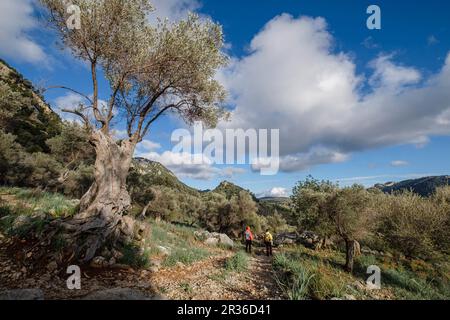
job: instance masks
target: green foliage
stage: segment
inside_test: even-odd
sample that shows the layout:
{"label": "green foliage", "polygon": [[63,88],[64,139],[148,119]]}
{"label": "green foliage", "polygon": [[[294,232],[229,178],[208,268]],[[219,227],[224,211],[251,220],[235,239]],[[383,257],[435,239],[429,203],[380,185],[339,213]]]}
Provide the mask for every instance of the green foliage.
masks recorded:
{"label": "green foliage", "polygon": [[232,257],[227,259],[225,263],[225,269],[229,271],[242,272],[247,270],[249,261],[248,260],[248,256],[245,252],[241,251],[235,253]]}
{"label": "green foliage", "polygon": [[176,265],[178,261],[185,265],[189,265],[199,260],[205,259],[209,256],[209,252],[205,249],[198,247],[180,247],[172,250],[171,254],[164,260],[164,266],[170,267]]}
{"label": "green foliage", "polygon": [[[314,231],[323,237],[338,236],[347,243],[347,250],[351,250],[351,245],[349,241],[360,240],[368,233],[374,214],[372,209],[370,193],[361,186],[357,185],[344,188],[340,188],[335,184],[328,181],[318,181],[309,176],[306,180],[297,184],[293,191],[292,200],[298,220],[299,227],[309,230]],[[351,268],[351,261],[346,261]]]}
{"label": "green foliage", "polygon": [[417,257],[429,259],[438,257],[437,252],[448,254],[450,243],[448,230],[450,225],[450,206],[448,200],[448,194],[450,194],[450,187],[446,187],[438,190],[436,194],[430,198],[424,198],[410,192],[405,192],[393,195],[379,195],[376,202],[377,218],[377,222],[376,226],[377,232],[383,236],[382,238],[386,246],[391,250],[397,251],[409,257]]}
{"label": "green foliage", "polygon": [[276,280],[281,289],[290,300],[303,300],[309,297],[309,289],[311,281],[314,275],[310,273],[308,269],[302,264],[297,261],[290,258],[284,254],[276,254],[272,263],[274,268],[277,273]]}
{"label": "green foliage", "polygon": [[70,200],[61,194],[55,193],[45,192],[40,189],[3,188],[3,191],[15,196],[16,200],[14,204],[9,204],[17,211],[18,209],[22,213],[32,214],[38,212],[44,213],[52,217],[69,217],[75,214],[78,201]]}
{"label": "green foliage", "polygon": [[202,211],[199,216],[200,224],[208,229],[228,234],[237,237],[244,229],[246,225],[251,226],[256,233],[260,232],[265,227],[264,223],[264,219],[257,215],[257,205],[253,200],[251,196],[248,192],[241,190],[237,196],[233,196],[228,200],[223,193],[209,192],[204,195],[205,204]]}
{"label": "green foliage", "polygon": [[328,217],[328,212],[326,206],[328,200],[331,194],[337,190],[338,186],[328,181],[319,181],[309,176],[305,181],[301,181],[294,187],[291,200],[295,216],[297,220],[297,226],[302,229],[313,231],[324,237],[334,233],[335,228]]}
{"label": "green foliage", "polygon": [[22,146],[26,152],[42,152],[46,153],[50,150],[46,144],[46,140],[55,136],[60,132],[60,126],[61,122],[59,118],[49,107],[39,94],[38,94],[29,81],[25,80],[17,71],[11,68],[2,61],[0,61],[0,125],[3,131],[11,134],[16,137],[16,142]]}
{"label": "green foliage", "polygon": [[267,225],[274,234],[279,233],[286,232],[290,231],[290,227],[287,223],[286,219],[284,219],[282,215],[278,213],[278,212],[275,208],[275,211],[270,215],[266,217],[266,223]]}
{"label": "green foliage", "polygon": [[385,284],[393,287],[397,295],[401,298],[411,300],[430,300],[447,299],[450,295],[450,287],[448,283],[439,287],[433,286],[431,281],[428,281],[424,279],[420,279],[417,275],[408,271],[400,269],[399,270],[389,269],[383,272],[382,280]]}
{"label": "green foliage", "polygon": [[256,199],[255,195],[248,190],[243,189],[243,188],[232,183],[227,181],[223,181],[212,191],[215,193],[219,193],[223,195],[229,200],[233,197],[238,197],[241,192],[244,191],[248,193],[256,203]]}
{"label": "green foliage", "polygon": [[[164,257],[163,265],[169,267],[173,266],[180,262],[187,265],[192,264],[193,262],[207,258],[210,254],[208,250],[202,247],[196,242],[194,234],[195,228],[170,223],[162,221],[156,222],[151,219],[147,220],[150,225],[150,232],[145,240],[145,244],[146,252],[149,258],[153,256]],[[168,256],[161,255],[160,247],[166,248],[170,252]]]}
{"label": "green foliage", "polygon": [[121,251],[123,255],[119,262],[124,264],[138,268],[145,268],[149,267],[149,252],[145,250],[142,254],[138,245],[131,243],[127,243],[129,244],[124,245]]}

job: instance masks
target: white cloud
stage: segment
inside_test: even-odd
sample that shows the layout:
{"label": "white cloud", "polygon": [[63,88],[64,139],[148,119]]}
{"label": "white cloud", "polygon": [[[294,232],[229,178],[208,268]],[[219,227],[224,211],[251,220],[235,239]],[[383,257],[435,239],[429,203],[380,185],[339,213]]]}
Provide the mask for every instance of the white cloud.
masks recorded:
{"label": "white cloud", "polygon": [[63,112],[60,110],[67,109],[72,110],[76,108],[81,104],[85,102],[84,98],[74,93],[69,93],[67,94],[59,97],[55,99],[56,112],[59,114],[62,119],[69,121],[73,121],[81,123],[81,119],[77,116],[73,114],[69,113]]}
{"label": "white cloud", "polygon": [[383,87],[389,89],[395,89],[403,87],[403,86],[417,83],[421,78],[421,74],[413,68],[395,65],[392,61],[393,55],[382,55],[370,63],[371,67],[374,69],[374,73],[369,80],[369,84],[373,87]]}
{"label": "white cloud", "polygon": [[236,175],[239,174],[243,174],[247,171],[246,170],[242,168],[232,167],[227,167],[223,169],[222,168],[220,175],[227,178],[231,178]]}
{"label": "white cloud", "polygon": [[152,5],[154,6],[155,10],[151,17],[152,20],[156,20],[156,16],[162,19],[168,19],[171,21],[177,21],[187,16],[189,12],[193,12],[201,7],[200,1],[194,0],[153,0]]}
{"label": "white cloud", "polygon": [[214,166],[213,160],[201,155],[196,155],[184,152],[177,153],[170,151],[165,151],[161,153],[155,152],[144,152],[138,150],[134,156],[146,158],[153,161],[157,161],[172,171],[176,175],[181,178],[188,178],[200,180],[209,180],[215,178],[222,177],[231,178],[238,174],[242,174],[246,172],[244,168],[231,167],[219,168]]}
{"label": "white cloud", "polygon": [[37,24],[33,15],[33,9],[34,11],[32,0],[23,0],[19,1],[15,0],[0,0],[0,54],[8,58],[31,63],[41,63],[46,61],[47,57],[42,47],[31,39],[27,33],[37,27]]}
{"label": "white cloud", "polygon": [[[54,101],[56,107],[55,111],[59,114],[61,118],[68,121],[72,121],[81,122],[81,118],[78,116],[71,113],[63,112],[63,109],[69,110],[73,110],[77,108],[81,105],[86,107],[89,103],[85,98],[78,94],[70,92],[62,96],[57,97]],[[98,100],[99,108],[101,111],[105,112],[107,106],[107,102],[101,99]],[[125,131],[118,130],[114,130],[113,134],[118,137],[122,137],[123,139],[122,135],[127,135]],[[87,114],[88,118],[93,118],[92,112],[88,109],[83,113]],[[88,96],[92,99],[92,95]]]}
{"label": "white cloud", "polygon": [[391,162],[391,166],[396,167],[401,167],[408,166],[409,164],[409,162],[402,160],[395,160]]}
{"label": "white cloud", "polygon": [[270,190],[265,191],[258,194],[257,196],[258,198],[267,197],[287,197],[289,196],[289,192],[286,188],[280,187],[275,187]]}
{"label": "white cloud", "polygon": [[400,144],[414,144],[422,147],[432,135],[450,135],[450,128],[446,123],[449,118],[450,102],[450,54],[441,70],[436,74],[425,79],[417,68],[396,64],[394,55],[380,55],[369,64],[369,76],[356,73],[356,65],[349,54],[336,51],[333,45],[334,41],[323,18],[300,17],[296,19],[289,15],[283,14],[272,19],[251,41],[248,54],[240,59],[233,59],[230,67],[217,76],[230,92],[230,103],[235,105],[231,123],[221,123],[221,127],[244,128],[280,128],[280,153],[281,169],[287,171],[301,170],[316,164],[345,161],[352,152]]}
{"label": "white cloud", "polygon": [[154,150],[159,149],[161,148],[161,144],[154,142],[150,140],[143,140],[141,143],[144,148],[150,151]]}

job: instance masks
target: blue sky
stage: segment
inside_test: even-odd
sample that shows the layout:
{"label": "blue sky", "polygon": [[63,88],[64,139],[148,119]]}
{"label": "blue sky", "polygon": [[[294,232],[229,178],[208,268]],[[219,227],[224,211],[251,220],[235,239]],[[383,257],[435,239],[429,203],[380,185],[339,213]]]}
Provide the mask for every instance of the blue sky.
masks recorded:
{"label": "blue sky", "polygon": [[[286,195],[296,182],[310,174],[317,178],[339,181],[343,184],[360,183],[369,186],[375,183],[432,175],[449,174],[450,138],[450,59],[446,59],[450,49],[450,2],[436,0],[412,1],[248,0],[157,0],[155,4],[157,12],[174,20],[182,18],[189,10],[193,10],[222,24],[232,65],[218,75],[231,95],[227,105],[235,113],[234,122],[225,126],[238,127],[277,128],[281,129],[282,170],[276,176],[262,176],[248,165],[231,167],[204,165],[187,169],[172,164],[170,136],[173,130],[184,124],[168,116],[155,125],[145,145],[138,148],[137,155],[149,155],[167,165],[187,184],[201,189],[214,188],[222,179],[230,180],[258,194]],[[55,38],[40,24],[33,0],[2,0],[0,7],[0,56],[35,83],[67,85],[89,94],[93,91],[89,85],[88,70],[83,63],[73,60],[69,53],[60,51],[55,45]],[[381,7],[382,30],[366,29],[366,9],[371,3]],[[76,102],[75,98],[62,91],[51,91],[45,97],[55,107]],[[102,82],[102,99],[108,98],[107,83]],[[261,115],[255,121],[254,114]]]}

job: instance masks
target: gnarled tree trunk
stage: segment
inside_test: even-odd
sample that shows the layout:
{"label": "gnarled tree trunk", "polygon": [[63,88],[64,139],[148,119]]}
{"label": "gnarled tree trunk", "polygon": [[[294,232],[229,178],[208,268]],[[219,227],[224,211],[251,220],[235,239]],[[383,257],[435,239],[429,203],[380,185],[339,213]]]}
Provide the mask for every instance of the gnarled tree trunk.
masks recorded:
{"label": "gnarled tree trunk", "polygon": [[352,273],[353,271],[354,262],[354,258],[360,255],[360,243],[355,240],[350,239],[346,239],[345,241],[346,245],[346,263],[345,267],[346,271]]}
{"label": "gnarled tree trunk", "polygon": [[74,234],[77,238],[77,246],[76,254],[82,261],[86,262],[92,259],[95,255],[97,250],[109,239],[113,241],[117,240],[123,230],[129,230],[129,228],[121,228],[124,222],[123,215],[131,206],[131,200],[126,187],[126,182],[136,144],[133,138],[124,140],[119,144],[109,135],[97,130],[91,137],[91,142],[94,146],[96,151],[95,174],[95,181],[87,192],[82,198],[80,202],[80,210],[78,214],[65,225],[74,232]]}

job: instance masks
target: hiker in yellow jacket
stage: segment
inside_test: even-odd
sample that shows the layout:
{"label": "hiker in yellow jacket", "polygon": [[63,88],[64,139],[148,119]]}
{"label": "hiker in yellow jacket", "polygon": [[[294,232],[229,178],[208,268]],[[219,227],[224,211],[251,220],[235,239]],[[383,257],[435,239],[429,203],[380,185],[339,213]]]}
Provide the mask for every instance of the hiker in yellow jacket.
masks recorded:
{"label": "hiker in yellow jacket", "polygon": [[269,229],[267,229],[265,234],[264,237],[264,241],[266,246],[266,250],[267,256],[272,256],[272,252],[273,238],[272,234],[269,231]]}

